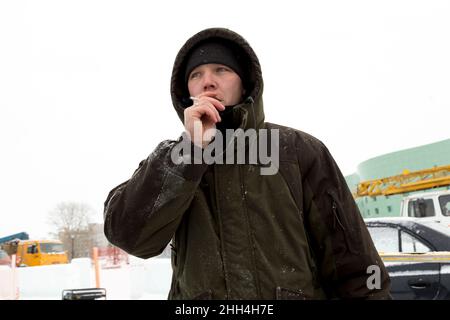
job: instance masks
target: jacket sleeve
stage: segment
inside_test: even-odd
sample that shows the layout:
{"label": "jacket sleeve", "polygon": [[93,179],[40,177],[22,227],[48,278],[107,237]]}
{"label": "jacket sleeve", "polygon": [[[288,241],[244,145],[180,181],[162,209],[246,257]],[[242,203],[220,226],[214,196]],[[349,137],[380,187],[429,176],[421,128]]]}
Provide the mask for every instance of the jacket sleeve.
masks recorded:
{"label": "jacket sleeve", "polygon": [[330,153],[323,143],[311,136],[302,136],[297,144],[297,154],[302,177],[305,221],[317,266],[319,279],[330,298],[390,299],[390,280],[386,269],[375,247],[357,206],[342,174]]}
{"label": "jacket sleeve", "polygon": [[[162,141],[148,158],[142,161],[130,179],[114,188],[109,194],[105,202],[104,213],[104,231],[107,238],[110,242],[131,254],[143,258],[148,258],[160,254],[170,241],[178,226],[184,213],[190,205],[202,176],[207,168],[207,164],[194,164],[193,155],[201,154],[201,150],[191,143],[187,144],[183,137],[176,141]],[[181,162],[180,154],[173,149],[179,149],[182,144],[190,146],[191,153],[184,153],[184,162]]]}

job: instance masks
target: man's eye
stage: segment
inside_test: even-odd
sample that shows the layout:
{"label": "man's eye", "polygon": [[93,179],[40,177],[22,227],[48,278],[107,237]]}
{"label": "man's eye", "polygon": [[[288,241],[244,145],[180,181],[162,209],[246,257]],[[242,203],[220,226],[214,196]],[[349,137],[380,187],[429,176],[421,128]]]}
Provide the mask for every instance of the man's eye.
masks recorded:
{"label": "man's eye", "polygon": [[191,74],[189,78],[192,79],[198,78],[200,75],[200,73],[199,72],[195,72]]}
{"label": "man's eye", "polygon": [[228,71],[228,68],[223,67],[219,67],[215,70],[218,72],[224,72]]}

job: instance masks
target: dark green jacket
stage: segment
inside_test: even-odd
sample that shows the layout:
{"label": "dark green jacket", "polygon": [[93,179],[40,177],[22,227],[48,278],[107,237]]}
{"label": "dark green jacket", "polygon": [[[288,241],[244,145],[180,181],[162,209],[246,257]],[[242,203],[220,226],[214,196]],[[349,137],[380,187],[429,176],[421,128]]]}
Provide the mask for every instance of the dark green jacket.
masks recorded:
{"label": "dark green jacket", "polygon": [[[262,94],[263,84],[259,62],[255,54],[246,41],[234,32],[224,29],[208,29],[199,33],[186,42],[175,60],[171,86],[173,104],[181,120],[186,103],[186,89],[183,84],[183,68],[186,55],[195,44],[206,38],[219,37],[233,41],[246,52],[250,73],[250,97],[233,109],[234,118],[242,129],[279,129],[279,171],[273,175],[261,175],[259,164],[173,164],[170,151],[182,140],[163,142],[142,162],[131,178],[111,191],[105,203],[105,234],[111,243],[138,257],[149,258],[160,254],[172,239],[172,255],[173,277],[169,299],[278,299],[389,298],[389,277],[338,167],[324,144],[312,136],[297,130],[264,122]],[[366,271],[370,265],[379,265],[381,272],[381,289],[368,289],[367,281],[371,274]]]}

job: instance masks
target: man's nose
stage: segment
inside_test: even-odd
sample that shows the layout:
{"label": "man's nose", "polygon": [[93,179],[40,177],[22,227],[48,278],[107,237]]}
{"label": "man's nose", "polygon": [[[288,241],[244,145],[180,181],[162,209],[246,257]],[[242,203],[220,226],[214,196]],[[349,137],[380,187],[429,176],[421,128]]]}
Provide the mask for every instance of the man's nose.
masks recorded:
{"label": "man's nose", "polygon": [[203,90],[206,91],[216,89],[217,85],[213,75],[209,72],[207,72],[204,74],[203,83]]}

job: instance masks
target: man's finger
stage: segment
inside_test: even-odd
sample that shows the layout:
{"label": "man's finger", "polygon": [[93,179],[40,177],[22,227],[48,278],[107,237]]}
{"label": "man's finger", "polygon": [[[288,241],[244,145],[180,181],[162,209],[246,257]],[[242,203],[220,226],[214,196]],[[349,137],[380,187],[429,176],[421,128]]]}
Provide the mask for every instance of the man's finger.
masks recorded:
{"label": "man's finger", "polygon": [[216,109],[223,111],[225,108],[225,107],[219,98],[216,97],[215,94],[210,93],[206,92],[208,93],[204,93],[196,97],[192,97],[193,100],[194,98],[194,106],[198,105],[203,101],[207,101],[211,103]]}
{"label": "man's finger", "polygon": [[221,120],[220,116],[218,111],[213,104],[208,101],[202,101],[202,103],[197,106],[195,106],[191,107],[193,112],[198,112],[197,114],[199,118],[204,114],[208,112],[212,120],[216,122],[220,122]]}

